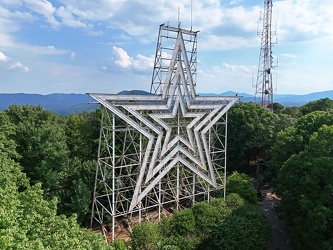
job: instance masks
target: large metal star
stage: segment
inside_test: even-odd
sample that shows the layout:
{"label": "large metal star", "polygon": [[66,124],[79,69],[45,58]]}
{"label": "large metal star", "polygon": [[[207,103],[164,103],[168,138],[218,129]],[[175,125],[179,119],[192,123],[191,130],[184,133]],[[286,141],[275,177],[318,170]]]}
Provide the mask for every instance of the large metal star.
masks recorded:
{"label": "large metal star", "polygon": [[[129,211],[131,211],[156,185],[173,167],[180,163],[188,168],[201,178],[213,186],[217,186],[213,167],[211,161],[209,148],[206,135],[209,130],[226,112],[235,102],[238,99],[223,97],[197,97],[193,100],[189,102],[185,101],[178,82],[176,98],[169,96],[166,104],[159,104],[163,100],[163,96],[138,96],[135,98],[139,104],[130,104],[120,105],[143,124],[140,124],[132,118],[127,115],[118,108],[110,101],[125,100],[131,98],[127,96],[111,95],[104,96],[97,94],[91,94],[92,97],[130,125],[137,130],[144,136],[148,138],[148,143],[146,148],[134,191]],[[172,129],[165,121],[165,119],[173,119],[179,115],[191,119],[186,126],[187,136],[177,134],[172,138]],[[137,112],[143,110],[155,110],[161,111],[158,113],[149,113],[146,117],[139,112]],[[150,101],[149,105],[140,104],[142,101]],[[150,117],[156,122],[155,124],[147,118]],[[142,191],[143,183],[147,185]],[[199,159],[194,156],[198,154],[201,158]],[[145,126],[152,130],[150,133]],[[200,112],[194,112],[196,110]]]}
{"label": "large metal star", "polygon": [[[140,168],[132,198],[129,212],[133,210],[142,200],[161,180],[176,165],[181,164],[191,170],[198,176],[214,187],[217,185],[210,155],[210,150],[206,135],[209,131],[217,122],[238,99],[234,97],[204,97],[196,96],[194,84],[192,79],[183,38],[181,32],[179,32],[166,80],[164,84],[163,93],[160,95],[123,95],[115,95],[89,94],[96,100],[147,138],[148,141]],[[186,133],[174,132],[172,128],[167,121],[177,120],[179,117],[186,121]],[[132,117],[124,113],[122,110],[126,110]],[[131,100],[136,103],[127,103]]]}

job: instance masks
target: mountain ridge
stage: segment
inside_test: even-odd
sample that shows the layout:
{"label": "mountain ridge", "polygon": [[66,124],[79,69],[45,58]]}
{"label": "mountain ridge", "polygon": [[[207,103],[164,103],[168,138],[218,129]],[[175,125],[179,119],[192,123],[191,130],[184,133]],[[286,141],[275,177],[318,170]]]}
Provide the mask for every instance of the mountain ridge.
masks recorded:
{"label": "mountain ridge", "polygon": [[[95,109],[99,106],[96,104],[88,104],[91,99],[87,94],[83,94],[71,93],[67,94],[63,93],[56,93],[44,95],[40,94],[11,93],[0,93],[0,111],[1,111],[7,108],[12,104],[40,106],[47,110],[60,114],[80,113],[84,111],[90,111]],[[284,106],[300,106],[310,101],[313,101],[325,98],[333,99],[333,90],[327,90],[329,91],[315,92],[303,95],[283,94],[274,94],[274,101]],[[231,91],[227,91],[219,94],[213,93],[198,93],[199,96],[239,96],[241,102],[249,102],[254,101],[254,95],[243,93],[239,93]],[[141,95],[149,94],[151,93],[141,90],[124,90],[116,94],[124,94],[128,95],[132,94]]]}

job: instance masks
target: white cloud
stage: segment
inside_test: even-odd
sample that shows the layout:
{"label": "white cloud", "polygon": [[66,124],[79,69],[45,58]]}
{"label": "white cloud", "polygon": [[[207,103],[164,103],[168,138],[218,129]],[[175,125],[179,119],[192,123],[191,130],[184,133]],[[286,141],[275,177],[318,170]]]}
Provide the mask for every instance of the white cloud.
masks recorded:
{"label": "white cloud", "polygon": [[126,51],[125,51],[121,48],[119,48],[115,46],[112,47],[114,57],[113,58],[113,62],[117,65],[123,68],[130,68],[132,64],[133,58],[129,57]]}
{"label": "white cloud", "polygon": [[249,65],[234,65],[226,63],[223,63],[223,68],[225,69],[225,73],[226,72],[237,75],[241,75],[248,76],[252,75],[252,73],[257,69],[253,66]]}
{"label": "white cloud", "polygon": [[87,25],[83,22],[75,18],[71,11],[73,11],[71,7],[60,6],[56,11],[56,15],[60,18],[61,18],[61,23],[66,26],[76,28],[78,27],[83,28],[87,27]]}
{"label": "white cloud", "polygon": [[54,14],[56,10],[56,9],[52,4],[52,3],[46,0],[24,0],[25,6],[26,6],[31,10],[39,14],[44,16],[49,24],[54,28],[58,28],[60,25],[60,23],[55,19]]}
{"label": "white cloud", "polygon": [[7,68],[10,70],[18,70],[24,72],[28,72],[31,70],[26,66],[25,66],[20,62],[15,62],[14,64]]}
{"label": "white cloud", "polygon": [[0,61],[6,62],[6,60],[7,62],[9,58],[2,52],[0,50]]}
{"label": "white cloud", "polygon": [[331,0],[313,1],[306,0],[302,1],[282,0],[274,3],[273,9],[274,13],[274,17],[277,21],[278,25],[278,30],[279,40],[284,41],[300,41],[317,39],[319,35],[333,34],[332,28],[333,18],[333,3]]}
{"label": "white cloud", "polygon": [[112,60],[115,64],[124,69],[142,70],[151,69],[153,66],[154,58],[153,56],[149,57],[144,56],[140,54],[137,55],[135,59],[129,56],[127,52],[121,48],[119,48],[115,46],[114,45],[112,49],[113,51],[113,56]]}

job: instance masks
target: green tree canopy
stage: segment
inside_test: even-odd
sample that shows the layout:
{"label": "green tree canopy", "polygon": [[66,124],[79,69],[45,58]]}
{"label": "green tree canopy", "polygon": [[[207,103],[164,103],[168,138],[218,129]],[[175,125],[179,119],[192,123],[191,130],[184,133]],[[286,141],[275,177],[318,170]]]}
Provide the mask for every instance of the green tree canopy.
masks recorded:
{"label": "green tree canopy", "polygon": [[153,250],[157,249],[158,242],[161,240],[161,233],[160,233],[158,225],[150,222],[149,221],[145,221],[135,226],[131,234],[131,245],[133,250]]}
{"label": "green tree canopy", "polygon": [[275,137],[276,132],[275,130],[275,126],[278,119],[277,115],[270,111],[259,106],[259,105],[251,103],[239,103],[230,109],[228,116],[228,156],[227,160],[228,169],[237,170],[241,170],[249,165],[250,161],[265,157],[267,151],[272,147]]}
{"label": "green tree canopy", "polygon": [[81,114],[71,114],[66,120],[66,140],[70,153],[70,157],[74,158],[74,157],[84,161],[85,160],[92,160],[96,159],[99,137],[100,125],[101,113],[101,109],[97,109],[96,111],[88,113],[89,112],[85,112]]}
{"label": "green tree canopy", "polygon": [[236,210],[232,215],[228,217],[220,224],[213,229],[212,236],[210,244],[209,249],[227,249],[234,250],[263,249],[267,244],[267,240],[271,234],[271,228],[268,223],[267,219],[261,212],[259,207],[255,205],[250,205],[248,204],[243,206]]}
{"label": "green tree canopy", "polygon": [[309,142],[311,135],[319,129],[323,124],[329,125],[333,125],[333,113],[322,111],[315,111],[299,118],[294,126],[289,127],[286,129],[278,133],[275,143],[272,149],[270,163],[272,172],[276,174],[283,163],[289,159],[289,157],[300,152],[305,149]]}
{"label": "green tree canopy", "polygon": [[290,235],[293,243],[296,249],[333,249],[333,199],[332,195],[333,185],[333,140],[333,126],[324,125],[311,136],[309,145],[301,152],[292,156],[289,160],[284,163],[278,175],[278,184],[277,191],[283,196],[279,209],[283,217],[287,222],[290,228]]}
{"label": "green tree canopy", "polygon": [[10,139],[11,137],[15,135],[15,128],[14,124],[11,123],[9,117],[4,112],[0,112],[0,152],[4,152],[7,154],[9,158],[16,159],[19,157],[16,151],[16,145],[14,140]]}
{"label": "green tree canopy", "polygon": [[300,110],[303,115],[305,115],[315,111],[329,111],[329,112],[333,111],[333,100],[332,100],[328,98],[318,99],[320,100],[311,101],[309,102],[300,107]]}
{"label": "green tree canopy", "polygon": [[60,216],[56,215],[57,211],[56,206],[57,202],[56,198],[50,201],[43,200],[43,192],[40,184],[30,185],[26,175],[21,171],[21,167],[11,159],[8,159],[6,153],[0,152],[0,188],[0,243],[1,249],[113,249],[112,247],[105,244],[105,241],[101,235],[79,227],[74,216],[68,218],[63,215]]}
{"label": "green tree canopy", "polygon": [[227,182],[227,189],[226,189],[228,194],[235,193],[236,193],[242,197],[247,203],[255,204],[257,201],[257,193],[253,187],[253,179],[243,173],[239,173],[235,171],[228,177]]}
{"label": "green tree canopy", "polygon": [[57,115],[42,109],[41,107],[12,105],[5,111],[16,128],[16,133],[11,136],[17,146],[16,150],[20,157],[18,160],[23,167],[23,171],[26,173],[32,184],[39,182],[43,184],[44,189],[54,189],[58,184],[63,165],[68,160],[68,151],[66,143],[64,126]]}

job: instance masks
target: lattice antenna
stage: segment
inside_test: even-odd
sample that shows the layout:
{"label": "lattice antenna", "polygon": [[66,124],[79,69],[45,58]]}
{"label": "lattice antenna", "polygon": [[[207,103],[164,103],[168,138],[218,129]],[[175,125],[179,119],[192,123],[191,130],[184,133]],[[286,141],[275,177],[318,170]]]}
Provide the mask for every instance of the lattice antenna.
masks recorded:
{"label": "lattice antenna", "polygon": [[[172,71],[176,73],[177,67],[170,68],[170,64],[175,43],[177,42],[177,37],[181,31],[184,41],[185,49],[189,63],[189,67],[191,74],[191,78],[194,88],[196,88],[197,74],[197,36],[199,31],[188,30],[186,29],[172,27],[168,25],[162,24],[160,26],[157,44],[156,48],[154,65],[151,84],[150,93],[158,95],[162,93],[163,87],[168,80],[168,72]],[[188,77],[187,83],[189,79]]]}
{"label": "lattice antenna", "polygon": [[264,11],[259,19],[262,23],[262,31],[257,33],[261,40],[261,45],[259,59],[258,71],[257,76],[257,80],[255,86],[256,89],[255,94],[255,103],[259,103],[261,106],[270,110],[273,110],[273,93],[274,91],[272,81],[272,71],[276,66],[273,65],[273,55],[272,48],[273,44],[273,38],[276,38],[276,31],[272,31],[272,7],[273,5],[272,0],[264,0]]}
{"label": "lattice antenna", "polygon": [[180,18],[180,7],[178,7],[178,27],[179,29],[181,25]]}
{"label": "lattice antenna", "polygon": [[191,24],[191,32],[192,30],[192,19],[193,13],[192,0],[191,1],[191,7],[190,5],[191,11],[191,22],[190,20]]}

